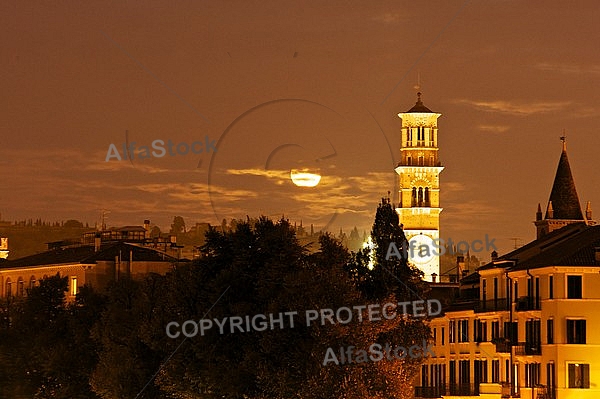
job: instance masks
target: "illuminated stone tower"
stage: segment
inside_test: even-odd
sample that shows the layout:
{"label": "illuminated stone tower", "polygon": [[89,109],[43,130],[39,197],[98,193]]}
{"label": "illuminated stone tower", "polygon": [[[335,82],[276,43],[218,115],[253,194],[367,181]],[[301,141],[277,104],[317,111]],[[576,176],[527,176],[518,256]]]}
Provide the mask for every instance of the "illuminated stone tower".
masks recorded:
{"label": "illuminated stone tower", "polygon": [[400,161],[395,170],[399,176],[399,204],[396,210],[403,225],[405,235],[414,250],[409,253],[410,260],[425,274],[425,280],[432,281],[432,274],[440,275],[440,259],[432,252],[435,248],[433,240],[439,239],[439,218],[442,210],[439,206],[439,174],[444,169],[438,159],[438,133],[437,120],[441,115],[430,110],[421,102],[421,93],[418,92],[416,105],[406,112],[397,114],[402,119]]}

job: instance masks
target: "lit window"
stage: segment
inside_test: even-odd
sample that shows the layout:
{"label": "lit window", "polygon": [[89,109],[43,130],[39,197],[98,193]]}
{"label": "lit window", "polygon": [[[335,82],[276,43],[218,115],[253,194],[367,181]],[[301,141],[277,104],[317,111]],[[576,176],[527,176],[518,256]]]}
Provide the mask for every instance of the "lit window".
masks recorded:
{"label": "lit window", "polygon": [[77,278],[78,277],[75,276],[71,277],[71,284],[70,295],[74,296],[77,295]]}
{"label": "lit window", "polygon": [[590,388],[589,373],[589,364],[568,364],[568,374],[569,388]]}

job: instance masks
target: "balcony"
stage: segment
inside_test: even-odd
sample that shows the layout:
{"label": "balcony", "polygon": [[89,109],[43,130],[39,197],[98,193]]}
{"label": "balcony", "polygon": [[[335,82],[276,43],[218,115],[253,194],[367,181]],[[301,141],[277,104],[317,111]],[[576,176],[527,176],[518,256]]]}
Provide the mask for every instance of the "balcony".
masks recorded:
{"label": "balcony", "polygon": [[436,387],[415,387],[415,398],[441,398],[444,396],[479,396],[479,384],[462,383],[456,384],[444,385]]}
{"label": "balcony", "polygon": [[505,311],[509,310],[509,304],[506,298],[499,298],[494,300],[494,299],[490,300],[480,301],[476,304],[475,311],[476,313],[496,311]]}
{"label": "balcony", "polygon": [[537,310],[541,310],[541,308],[539,298],[536,302],[536,298],[531,296],[526,296],[522,297],[519,297],[515,308],[516,311],[524,311]]}
{"label": "balcony", "polygon": [[492,340],[492,342],[496,347],[496,352],[501,353],[510,353],[511,351],[512,346],[511,341],[505,338],[497,338]]}
{"label": "balcony", "polygon": [[429,387],[425,387],[417,386],[415,389],[415,397],[420,398],[442,398],[442,395],[445,395],[446,391],[446,386]]}
{"label": "balcony", "polygon": [[519,342],[518,344],[514,346],[515,348],[515,355],[541,355],[541,343],[539,342]]}
{"label": "balcony", "polygon": [[504,398],[520,398],[520,393],[518,392],[517,387],[507,382],[502,382],[502,390],[501,397]]}

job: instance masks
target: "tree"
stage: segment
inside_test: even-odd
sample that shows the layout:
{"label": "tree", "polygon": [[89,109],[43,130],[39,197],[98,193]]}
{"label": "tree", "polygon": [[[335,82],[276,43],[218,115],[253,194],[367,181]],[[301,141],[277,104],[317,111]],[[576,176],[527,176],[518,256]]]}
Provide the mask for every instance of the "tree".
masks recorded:
{"label": "tree", "polygon": [[150,234],[150,238],[155,238],[160,237],[161,233],[161,231],[159,227],[157,226],[153,226],[151,229]]}
{"label": "tree", "polygon": [[[427,299],[428,285],[422,279],[423,273],[418,269],[409,263],[406,250],[408,243],[399,222],[398,216],[389,199],[383,197],[377,209],[371,233],[373,248],[367,247],[355,253],[351,261],[347,264],[346,269],[364,295],[372,300],[391,302],[403,302]],[[389,391],[398,397],[412,397],[412,379],[416,374],[423,359],[415,359],[411,361],[401,362],[381,363],[380,372],[387,376],[390,383]],[[390,340],[408,345],[421,343],[432,336],[428,326],[423,318],[408,318],[402,320],[397,329],[380,334],[379,339],[383,341]],[[396,245],[401,256],[387,256],[391,243]]]}
{"label": "tree", "polygon": [[65,222],[64,221],[63,227],[68,228],[84,228],[83,223],[77,220],[70,219]]}
{"label": "tree", "polygon": [[170,234],[178,234],[185,233],[186,229],[185,228],[185,223],[183,217],[179,216],[175,216],[177,217],[174,217],[173,224],[171,224]]}
{"label": "tree", "polygon": [[7,381],[0,383],[0,393],[6,397],[59,398],[93,399],[97,397],[89,390],[89,375],[95,362],[95,350],[89,337],[89,331],[95,320],[95,315],[100,311],[99,302],[92,299],[93,295],[84,289],[88,299],[88,305],[85,309],[79,304],[68,305],[65,301],[65,294],[68,285],[67,278],[57,275],[41,281],[39,286],[29,289],[27,297],[19,299],[4,311],[9,311],[12,322],[4,324],[0,334],[0,360],[10,359],[8,364],[1,360],[0,364],[10,365],[5,372],[0,372]]}

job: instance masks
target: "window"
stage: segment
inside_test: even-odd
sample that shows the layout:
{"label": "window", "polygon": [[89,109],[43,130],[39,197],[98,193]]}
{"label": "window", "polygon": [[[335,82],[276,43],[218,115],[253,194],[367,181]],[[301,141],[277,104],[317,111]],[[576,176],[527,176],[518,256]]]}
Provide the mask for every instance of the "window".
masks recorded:
{"label": "window", "polygon": [[492,383],[499,383],[500,381],[500,361],[497,359],[493,360],[492,361]]}
{"label": "window", "polygon": [[70,295],[74,296],[77,295],[77,277],[72,275],[71,280]]}
{"label": "window", "polygon": [[36,281],[35,276],[31,276],[29,285],[29,289],[33,289],[35,287]]}
{"label": "window", "polygon": [[492,321],[492,340],[494,340],[500,338],[499,321]]}
{"label": "window", "polygon": [[459,382],[462,384],[469,384],[470,382],[470,361],[468,360],[459,360]]}
{"label": "window", "polygon": [[497,309],[498,291],[498,278],[495,277],[493,281],[493,295],[495,310],[499,310]]}
{"label": "window", "polygon": [[437,328],[434,328],[433,331],[433,337],[434,345],[437,345]]}
{"label": "window", "polygon": [[525,365],[525,386],[529,388],[534,387],[540,383],[540,377],[541,363],[530,363]]}
{"label": "window", "polygon": [[474,321],[474,335],[475,333],[474,341],[477,342],[483,342],[487,341],[487,323],[488,322],[477,319],[475,320]]}
{"label": "window", "polygon": [[547,344],[554,344],[554,326],[553,319],[548,319],[547,322]]}
{"label": "window", "polygon": [[449,343],[455,343],[456,341],[456,322],[455,320],[451,320],[449,323]]}
{"label": "window", "polygon": [[549,276],[549,299],[553,299],[554,297],[554,281],[553,276]]}
{"label": "window", "polygon": [[526,321],[526,332],[525,353],[528,355],[540,354],[541,348],[541,323],[539,319],[531,319]]}
{"label": "window", "polygon": [[441,345],[445,345],[445,329],[443,326],[441,329]]}
{"label": "window", "polygon": [[6,282],[6,297],[8,298],[12,297],[12,283],[10,278],[8,278]]}
{"label": "window", "polygon": [[469,331],[468,327],[469,325],[468,320],[460,320],[458,326],[458,336],[459,342],[469,342]]}
{"label": "window", "polygon": [[518,322],[504,322],[504,338],[508,339],[511,343],[513,345],[517,345],[518,343]]}
{"label": "window", "polygon": [[582,276],[567,276],[567,299],[582,299]]}
{"label": "window", "polygon": [[535,309],[541,309],[540,304],[540,282],[539,277],[536,277],[535,280]]}
{"label": "window", "polygon": [[567,320],[567,344],[586,344],[586,320]]}
{"label": "window", "polygon": [[449,363],[449,381],[450,385],[452,385],[456,384],[456,362],[455,360],[451,360]]}
{"label": "window", "polygon": [[485,309],[487,298],[487,281],[486,279],[482,279],[482,297],[484,309]]}
{"label": "window", "polygon": [[474,383],[476,384],[483,383],[487,383],[488,381],[487,364],[487,360],[474,360]]}
{"label": "window", "polygon": [[24,287],[24,281],[22,277],[19,277],[18,281],[17,282],[17,296],[22,297],[23,297],[25,292]]}
{"label": "window", "polygon": [[589,372],[589,364],[583,364],[578,363],[574,364],[568,364],[568,374],[569,388],[583,388],[590,389]]}
{"label": "window", "polygon": [[410,146],[412,143],[412,130],[411,128],[407,128],[407,140]]}
{"label": "window", "polygon": [[515,281],[514,286],[514,302],[517,303],[518,301],[518,283],[519,282]]}

